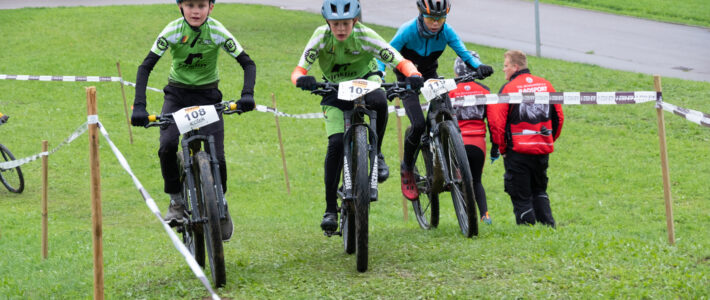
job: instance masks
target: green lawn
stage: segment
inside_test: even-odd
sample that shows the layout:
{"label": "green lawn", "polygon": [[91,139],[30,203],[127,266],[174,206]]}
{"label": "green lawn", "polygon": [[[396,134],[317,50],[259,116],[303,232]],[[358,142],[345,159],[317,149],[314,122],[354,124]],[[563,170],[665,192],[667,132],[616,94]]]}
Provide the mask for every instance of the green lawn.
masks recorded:
{"label": "green lawn", "polygon": [[[362,275],[355,270],[355,257],[344,254],[339,238],[325,238],[318,226],[324,208],[322,178],[326,140],[322,120],[280,119],[289,166],[292,194],[286,194],[273,115],[255,112],[226,118],[230,208],[235,224],[236,235],[226,244],[227,286],[217,291],[221,297],[236,299],[353,299],[370,298],[399,299],[676,298],[703,299],[710,295],[710,238],[706,232],[710,221],[710,163],[710,130],[666,113],[677,245],[667,243],[655,108],[651,103],[621,106],[565,106],[566,123],[551,159],[549,192],[558,228],[515,226],[510,199],[502,189],[503,162],[485,165],[484,179],[493,226],[482,226],[479,236],[469,240],[460,236],[449,197],[444,195],[440,228],[429,231],[420,230],[410,211],[410,219],[403,222],[399,178],[395,175],[380,186],[380,200],[370,207],[370,269]],[[40,162],[23,165],[28,188],[20,196],[0,190],[0,299],[87,299],[93,297],[91,224],[87,136],[83,136],[50,157],[49,259],[41,260]],[[117,76],[116,61],[120,61],[125,79],[135,82],[135,71],[164,25],[180,16],[174,5],[0,10],[3,58],[0,62],[0,74]],[[164,233],[103,139],[101,143],[105,295],[112,299],[195,299],[209,296]],[[0,127],[1,139],[19,158],[39,153],[44,139],[54,148],[86,119],[85,86],[96,85],[100,119],[160,208],[167,207],[157,158],[158,130],[134,128],[135,144],[129,145],[119,83],[67,83],[0,80],[0,111],[11,116],[10,122]],[[319,112],[319,98],[294,88],[289,76],[313,30],[324,22],[319,15],[260,6],[219,4],[212,15],[230,29],[258,65],[257,103],[271,106],[270,94],[274,92],[280,110],[290,113]],[[604,69],[596,66],[530,57],[531,71],[549,79],[559,91],[634,91],[654,89],[652,76]],[[663,78],[665,101],[710,113],[710,83]],[[226,99],[237,98],[241,89],[241,67],[223,54],[220,61],[221,88]],[[496,91],[503,83],[502,49],[471,45],[497,72],[483,82]],[[398,169],[395,118],[391,118],[383,150],[394,175]],[[162,89],[170,66],[167,57],[157,65],[148,85]],[[453,52],[448,50],[441,59],[441,74],[452,77]],[[148,111],[159,112],[162,95],[148,91]],[[388,40],[395,29],[374,26]],[[133,88],[127,88],[128,99],[132,101]]]}
{"label": "green lawn", "polygon": [[710,27],[710,3],[706,0],[640,0],[628,1],[606,0],[542,0],[539,2],[569,6],[631,16],[660,21],[682,24]]}

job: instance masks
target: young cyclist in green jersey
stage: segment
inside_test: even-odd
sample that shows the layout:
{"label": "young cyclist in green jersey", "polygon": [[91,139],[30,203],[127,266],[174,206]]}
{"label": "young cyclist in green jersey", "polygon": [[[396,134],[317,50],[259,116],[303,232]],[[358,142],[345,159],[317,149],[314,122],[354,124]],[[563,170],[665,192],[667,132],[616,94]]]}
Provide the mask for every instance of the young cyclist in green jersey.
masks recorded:
{"label": "young cyclist in green jersey", "polygon": [[[165,94],[161,114],[169,114],[185,107],[215,104],[222,100],[222,94],[218,87],[217,57],[220,49],[224,50],[240,64],[244,71],[243,87],[237,109],[244,112],[253,110],[255,103],[253,97],[256,73],[255,64],[230,32],[219,22],[209,16],[214,7],[214,0],[175,0],[183,16],[169,23],[160,34],[148,55],[138,69],[136,81],[136,89],[131,122],[134,126],[143,126],[148,124],[148,114],[146,108],[146,86],[152,69],[169,48],[172,56],[172,64],[167,86],[163,90]],[[184,217],[184,202],[180,191],[179,172],[177,161],[179,134],[176,124],[160,129],[160,146],[158,152],[164,184],[164,192],[170,194],[170,205],[164,219],[173,225],[181,223]],[[227,171],[224,152],[224,124],[220,115],[220,121],[209,125],[201,129],[204,134],[211,135],[215,138],[216,155],[219,163],[223,188],[226,193]],[[227,210],[227,219],[221,224],[223,241],[230,240],[233,230],[233,224]]]}
{"label": "young cyclist in green jersey", "polygon": [[[335,83],[359,78],[381,82],[381,74],[377,69],[376,57],[408,76],[406,80],[413,89],[421,88],[423,82],[420,74],[412,63],[404,58],[373,30],[358,22],[361,11],[359,0],[324,0],[322,7],[322,14],[328,24],[317,28],[306,46],[298,64],[291,76],[292,82],[298,87],[304,90],[316,90],[316,78],[305,74],[317,60],[326,80]],[[321,225],[322,230],[332,231],[337,229],[337,190],[343,164],[343,143],[344,127],[343,110],[352,109],[352,102],[337,100],[337,92],[323,97],[321,103],[325,117],[328,145],[325,160],[325,191],[326,209]],[[388,111],[386,96],[384,90],[380,89],[366,95],[365,100],[369,108],[377,112],[378,149],[381,147],[387,123]],[[388,170],[379,169],[378,174],[380,178],[386,178],[389,174]],[[378,165],[385,166],[381,152],[377,149],[379,153]]]}

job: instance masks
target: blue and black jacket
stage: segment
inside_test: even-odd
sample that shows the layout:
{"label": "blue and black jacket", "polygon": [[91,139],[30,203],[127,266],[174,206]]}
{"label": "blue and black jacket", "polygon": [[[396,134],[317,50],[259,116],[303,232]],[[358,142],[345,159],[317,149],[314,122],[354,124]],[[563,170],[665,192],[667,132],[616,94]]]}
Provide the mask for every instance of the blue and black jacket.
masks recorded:
{"label": "blue and black jacket", "polygon": [[[438,65],[438,60],[448,44],[462,60],[472,67],[476,68],[481,64],[480,60],[471,55],[467,50],[464,44],[451,26],[445,23],[439,32],[427,38],[426,34],[422,34],[418,28],[418,22],[422,22],[420,16],[407,22],[400,27],[390,43],[398,51],[407,59],[411,61],[416,65],[418,70],[422,73],[424,78],[431,78],[435,76]],[[385,71],[385,64],[378,61],[380,71]],[[424,24],[419,24],[420,28]]]}

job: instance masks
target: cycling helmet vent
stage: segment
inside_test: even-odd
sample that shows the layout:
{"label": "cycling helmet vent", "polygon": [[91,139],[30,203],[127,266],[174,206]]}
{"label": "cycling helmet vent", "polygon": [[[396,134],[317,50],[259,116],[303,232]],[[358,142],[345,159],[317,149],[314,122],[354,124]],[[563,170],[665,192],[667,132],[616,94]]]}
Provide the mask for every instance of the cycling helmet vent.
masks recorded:
{"label": "cycling helmet vent", "polygon": [[353,19],[359,16],[361,8],[360,7],[359,0],[324,0],[322,7],[322,13],[323,17],[327,20],[338,20]]}
{"label": "cycling helmet vent", "polygon": [[435,16],[444,16],[448,14],[450,10],[451,5],[450,0],[417,0],[417,6],[419,10],[420,14],[423,14]]}

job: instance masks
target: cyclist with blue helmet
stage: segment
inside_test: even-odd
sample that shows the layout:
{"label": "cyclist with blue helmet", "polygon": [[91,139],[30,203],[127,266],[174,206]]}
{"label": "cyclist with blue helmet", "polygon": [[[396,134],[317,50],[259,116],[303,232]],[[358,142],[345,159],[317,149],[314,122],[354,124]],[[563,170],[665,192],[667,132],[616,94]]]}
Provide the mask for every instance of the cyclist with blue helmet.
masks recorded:
{"label": "cyclist with blue helmet", "polygon": [[[471,55],[452,27],[446,23],[446,18],[451,8],[451,0],[416,0],[419,16],[401,25],[390,44],[407,59],[411,60],[423,74],[424,80],[437,77],[438,59],[447,46],[451,47],[462,60],[469,66],[475,69],[483,76],[490,76],[493,72],[492,67],[481,63],[479,59]],[[403,100],[403,105],[412,126],[411,132],[404,140],[404,154],[400,169],[403,195],[410,200],[418,199],[418,190],[415,183],[413,171],[413,166],[416,159],[415,152],[421,141],[421,137],[425,130],[425,119],[419,103],[419,95],[413,94]],[[404,77],[401,73],[395,70],[398,81],[402,81]],[[383,73],[386,67],[383,63],[379,63],[379,68]]]}
{"label": "cyclist with blue helmet", "polygon": [[[148,124],[148,114],[146,108],[146,88],[150,73],[161,57],[170,49],[172,64],[167,85],[164,89],[165,96],[161,114],[169,114],[189,106],[216,104],[222,100],[222,94],[218,87],[219,81],[217,63],[219,49],[223,50],[240,64],[244,72],[241,99],[237,101],[238,109],[245,112],[253,109],[255,105],[253,97],[256,73],[256,67],[254,63],[231,33],[219,22],[209,16],[214,7],[215,0],[175,0],[183,16],[170,22],[159,35],[147,56],[138,68],[135,93],[131,123],[135,126],[143,126]],[[160,129],[160,146],[158,152],[164,184],[164,192],[170,195],[170,205],[164,220],[172,225],[180,223],[184,218],[184,205],[179,178],[177,159],[179,133],[176,124]],[[209,125],[202,129],[203,134],[215,136],[216,155],[219,163],[223,188],[226,193],[227,170],[224,149],[224,124],[220,117],[220,121]],[[233,231],[233,224],[227,210],[227,218],[221,225],[222,238],[226,241],[230,239]]]}
{"label": "cyclist with blue helmet", "polygon": [[[400,71],[414,89],[422,86],[421,74],[411,62],[406,59],[373,30],[358,21],[361,13],[359,0],[324,0],[322,6],[322,14],[328,24],[317,28],[307,44],[297,66],[292,73],[291,80],[298,87],[305,90],[316,90],[316,78],[306,74],[317,60],[325,80],[336,83],[356,79],[364,79],[381,82],[381,75],[377,67],[377,59]],[[333,231],[337,229],[337,190],[343,164],[343,147],[344,125],[343,110],[352,109],[352,102],[338,100],[337,92],[323,97],[321,103],[325,118],[328,143],[324,172],[326,209],[321,224],[322,230]],[[384,162],[384,156],[380,152],[388,117],[388,106],[384,90],[380,89],[366,95],[365,100],[369,108],[377,113],[378,157],[378,176],[382,181],[389,176],[389,171]]]}

